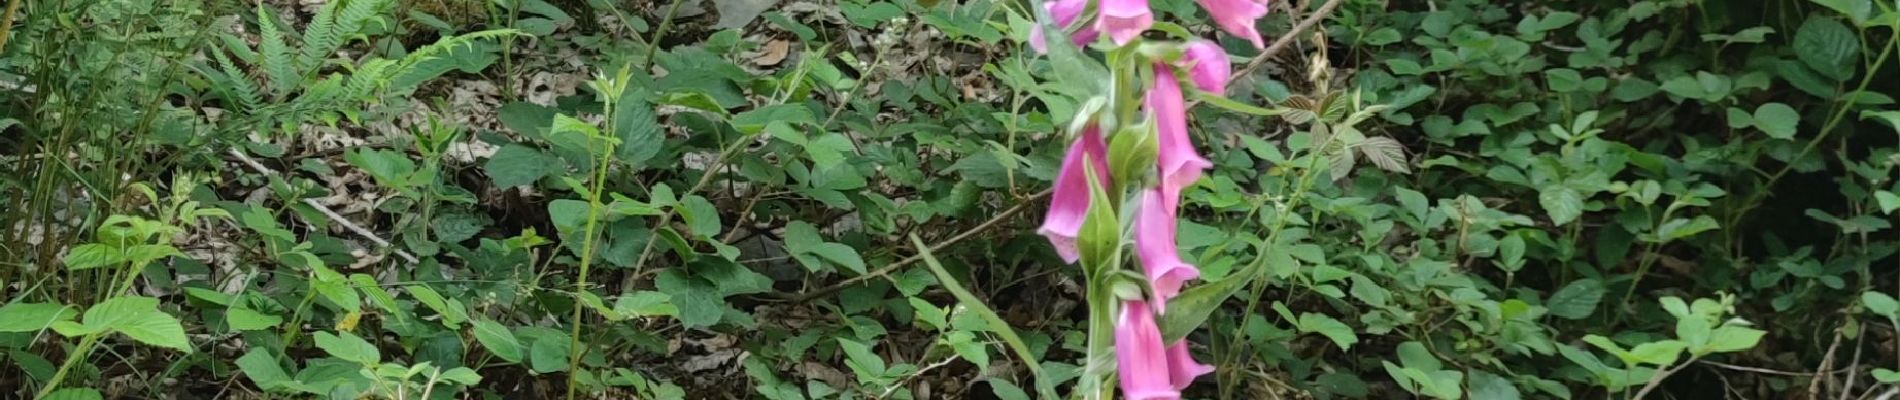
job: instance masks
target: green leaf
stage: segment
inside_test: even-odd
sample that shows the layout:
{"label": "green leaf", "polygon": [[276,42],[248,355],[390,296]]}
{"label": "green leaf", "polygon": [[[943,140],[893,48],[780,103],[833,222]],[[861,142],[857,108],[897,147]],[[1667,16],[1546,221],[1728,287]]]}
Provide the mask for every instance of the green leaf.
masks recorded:
{"label": "green leaf", "polygon": [[530,349],[530,367],[534,372],[547,373],[563,371],[568,370],[571,345],[571,339],[566,336],[547,336],[534,341]]}
{"label": "green leaf", "polygon": [[1593,279],[1581,279],[1572,282],[1562,288],[1551,296],[1548,302],[1547,307],[1553,315],[1573,320],[1583,319],[1593,313],[1606,291],[1605,287],[1600,281]]}
{"label": "green leaf", "polygon": [[1801,116],[1791,107],[1785,104],[1775,102],[1761,105],[1753,112],[1753,126],[1774,138],[1786,140],[1794,137]]}
{"label": "green leaf", "polygon": [[50,328],[55,322],[69,321],[79,314],[77,310],[69,306],[53,303],[12,303],[0,308],[0,332],[35,332]]}
{"label": "green leaf", "polygon": [[[1861,294],[1861,301],[1868,311],[1878,315],[1884,316],[1890,319],[1900,319],[1900,302],[1896,302],[1895,298],[1884,293],[1870,290]],[[1,316],[6,314],[0,313]]]}
{"label": "green leaf", "polygon": [[1167,313],[1160,315],[1159,324],[1166,342],[1179,341],[1205,322],[1224,302],[1238,292],[1259,273],[1263,262],[1250,263],[1244,270],[1231,273],[1217,281],[1185,289],[1167,304]]}
{"label": "green leaf", "polygon": [[498,111],[500,121],[508,128],[526,137],[532,138],[545,139],[553,120],[558,112],[552,108],[528,102],[514,102],[502,106]]}
{"label": "green leaf", "polygon": [[532,184],[550,173],[561,172],[565,164],[560,158],[541,150],[518,144],[510,144],[497,151],[483,166],[485,172],[497,187],[507,188]]}
{"label": "green leaf", "polygon": [[1885,368],[1875,368],[1872,372],[1872,376],[1877,380],[1884,383],[1900,383],[1900,371],[1897,371]]}
{"label": "green leaf", "polygon": [[102,400],[102,395],[98,390],[90,388],[64,388],[52,392],[41,398],[41,400]]}
{"label": "green leaf", "polygon": [[872,351],[870,345],[840,337],[836,341],[847,357],[845,363],[859,375],[861,381],[868,381],[885,374],[887,368],[885,360]]}
{"label": "green leaf", "polygon": [[464,367],[456,367],[443,372],[439,375],[439,379],[450,382],[453,382],[465,386],[472,386],[480,383],[482,379],[480,375],[470,368]]}
{"label": "green leaf", "polygon": [[472,326],[472,332],[477,341],[491,353],[500,358],[512,362],[519,362],[523,359],[522,346],[515,336],[507,327],[486,318],[480,318],[473,321]]}
{"label": "green leaf", "polygon": [[1817,72],[1836,81],[1844,81],[1854,76],[1857,71],[1860,51],[1862,47],[1860,38],[1853,29],[1832,18],[1821,17],[1817,15],[1807,19],[1795,34],[1793,48],[1799,60]]}
{"label": "green leaf", "polygon": [[320,331],[314,334],[316,346],[332,357],[365,365],[372,365],[380,363],[380,352],[374,345],[347,331],[338,332],[342,335],[333,334],[326,331]]}
{"label": "green leaf", "polygon": [[613,125],[614,135],[621,142],[617,145],[615,157],[618,161],[637,167],[644,167],[647,161],[658,155],[664,144],[664,132],[656,116],[652,105],[642,99],[645,95],[645,90],[627,90],[615,105]]}
{"label": "green leaf", "polygon": [[82,270],[126,262],[123,256],[118,250],[103,244],[89,243],[72,247],[62,260],[68,270]]}
{"label": "green leaf", "polygon": [[770,122],[783,122],[789,125],[815,125],[817,121],[810,108],[800,104],[777,104],[735,114],[731,124],[741,132],[749,135],[762,132]]}
{"label": "green leaf", "polygon": [[1409,341],[1401,344],[1395,349],[1403,367],[1428,371],[1435,371],[1442,368],[1442,364],[1421,342]]}
{"label": "green leaf", "polygon": [[1856,26],[1867,27],[1869,19],[1874,11],[1873,0],[1811,0],[1812,2],[1836,11],[1849,18]]}
{"label": "green leaf", "polygon": [[170,315],[158,310],[159,301],[153,298],[138,296],[127,296],[110,299],[95,305],[84,313],[84,325],[92,329],[116,332],[123,334],[141,343],[190,352],[189,341],[179,320]]}
{"label": "green leaf", "polygon": [[990,331],[1002,339],[1037,380],[1037,391],[1045,398],[1054,398],[1054,383],[1044,374],[1039,362],[1028,346],[1005,321],[979,299],[965,289],[950,275],[930,252],[930,247],[913,233],[909,238],[926,264],[937,277],[942,286],[952,294],[964,306],[988,322]]}
{"label": "green leaf", "polygon": [[677,307],[677,316],[682,325],[687,328],[697,328],[711,326],[719,322],[723,314],[724,305],[723,298],[714,284],[690,276],[684,271],[677,269],[669,269],[660,273],[655,280],[655,286],[657,290],[669,296],[669,301]]}
{"label": "green leaf", "polygon": [[1900,196],[1892,192],[1885,190],[1879,190],[1874,193],[1879,206],[1883,213],[1892,214],[1895,209],[1900,209]]}
{"label": "green leaf", "polygon": [[1666,366],[1673,365],[1688,343],[1676,340],[1663,340],[1639,345],[1630,350],[1631,357],[1637,361],[1659,366]]}
{"label": "green leaf", "polygon": [[225,316],[230,328],[234,330],[244,331],[272,329],[282,323],[282,318],[276,315],[264,314],[246,307],[231,307],[227,312]]}
{"label": "green leaf", "polygon": [[1353,329],[1349,326],[1327,315],[1309,312],[1299,315],[1299,331],[1306,333],[1317,333],[1327,337],[1344,350],[1350,350],[1353,344],[1357,343],[1358,338]]}
{"label": "green leaf", "polygon": [[405,288],[410,295],[429,308],[442,316],[442,323],[451,328],[458,328],[461,323],[467,321],[468,315],[465,306],[458,301],[447,299],[442,296],[432,288],[426,285],[410,285]]}
{"label": "green leaf", "polygon": [[1574,189],[1562,186],[1548,186],[1540,191],[1538,198],[1540,204],[1545,210],[1554,225],[1564,225],[1577,219],[1582,215],[1583,200],[1581,193]]}
{"label": "green leaf", "polygon": [[679,213],[686,222],[689,229],[694,236],[703,237],[711,237],[720,233],[722,226],[721,218],[718,208],[704,197],[694,195],[683,198],[680,206]]}
{"label": "green leaf", "polygon": [[1505,378],[1482,370],[1469,370],[1468,375],[1468,381],[1470,388],[1470,399],[1475,400],[1516,400],[1521,398],[1521,394],[1513,384]]}
{"label": "green leaf", "polygon": [[1751,349],[1757,345],[1766,332],[1760,330],[1737,326],[1725,325],[1714,330],[1710,335],[1707,349],[1711,352],[1733,352]]}
{"label": "green leaf", "polygon": [[624,294],[617,299],[614,306],[614,310],[624,315],[633,316],[671,316],[678,315],[678,308],[671,303],[671,296],[664,293],[652,291],[640,291]]}
{"label": "green leaf", "polygon": [[302,385],[286,373],[276,359],[266,350],[259,348],[252,348],[242,356],[236,359],[235,363],[244,374],[258,387],[268,392],[279,392],[286,389]]}

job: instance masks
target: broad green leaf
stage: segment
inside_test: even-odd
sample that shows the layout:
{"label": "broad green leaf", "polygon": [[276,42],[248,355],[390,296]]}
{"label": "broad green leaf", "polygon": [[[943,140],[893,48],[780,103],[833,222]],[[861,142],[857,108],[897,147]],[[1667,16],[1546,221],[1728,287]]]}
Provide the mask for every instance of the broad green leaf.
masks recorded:
{"label": "broad green leaf", "polygon": [[484,171],[497,187],[507,188],[532,184],[548,174],[560,172],[565,168],[565,163],[560,158],[541,150],[518,144],[511,144],[501,148],[483,164]]}
{"label": "broad green leaf", "polygon": [[547,373],[563,371],[568,370],[569,364],[571,339],[566,336],[550,336],[535,340],[530,349],[530,367],[534,372]]}
{"label": "broad green leaf", "polygon": [[1299,331],[1307,333],[1318,333],[1330,339],[1343,350],[1350,350],[1353,344],[1357,343],[1359,339],[1351,327],[1327,315],[1309,312],[1300,314],[1299,321]]}
{"label": "broad green leaf", "polygon": [[41,398],[41,400],[102,400],[102,395],[98,390],[90,388],[63,388],[52,392]]}
{"label": "broad green leaf", "polygon": [[1573,320],[1583,319],[1593,313],[1606,291],[1605,287],[1600,281],[1593,279],[1580,279],[1570,283],[1551,295],[1546,306],[1553,315]]}
{"label": "broad green leaf", "polygon": [[1895,209],[1900,209],[1900,196],[1892,192],[1885,190],[1877,190],[1874,194],[1878,204],[1883,213],[1892,214]]}
{"label": "broad green leaf", "polygon": [[1810,0],[1814,3],[1831,9],[1850,19],[1856,26],[1867,27],[1869,19],[1873,14],[1874,9],[1873,0]]}
{"label": "broad green leaf", "polygon": [[1755,329],[1737,326],[1726,325],[1714,330],[1710,335],[1707,349],[1712,352],[1733,352],[1746,350],[1755,347],[1766,332]]}
{"label": "broad green leaf", "polygon": [[1479,370],[1470,370],[1467,375],[1470,388],[1470,396],[1472,400],[1517,400],[1521,398],[1520,392],[1510,381],[1500,376]]}
{"label": "broad green leaf", "polygon": [[506,326],[486,318],[478,318],[472,322],[472,332],[477,341],[491,353],[500,358],[512,362],[520,362],[523,358],[523,350],[522,346],[515,336]]}
{"label": "broad green leaf", "polygon": [[1877,380],[1884,383],[1900,383],[1900,371],[1884,368],[1875,368],[1872,372],[1872,376]]}
{"label": "broad green leaf", "polygon": [[405,287],[406,291],[413,297],[442,316],[442,323],[451,328],[459,328],[460,324],[468,319],[468,315],[465,306],[458,301],[445,298],[429,286],[419,284]]}
{"label": "broad green leaf", "polygon": [[122,263],[125,260],[118,250],[103,244],[89,243],[72,247],[62,260],[68,270],[81,270]]}
{"label": "broad green leaf", "polygon": [[253,347],[242,356],[236,359],[235,363],[244,374],[248,378],[258,387],[267,392],[277,392],[301,386],[300,382],[298,382],[285,372],[275,358],[265,350]]}
{"label": "broad green leaf", "polygon": [[1810,16],[1802,25],[1795,34],[1792,47],[1800,61],[1821,74],[1836,81],[1845,81],[1856,74],[1860,62],[1859,53],[1862,47],[1860,38],[1853,29],[1832,18],[1817,16]]}
{"label": "broad green leaf", "polygon": [[1187,288],[1167,303],[1168,312],[1160,316],[1159,324],[1163,334],[1164,341],[1172,343],[1180,340],[1199,327],[1228,299],[1237,293],[1259,274],[1265,263],[1257,260],[1244,269],[1230,274],[1220,280]]}
{"label": "broad green leaf", "polygon": [[34,332],[50,328],[53,323],[61,321],[69,321],[78,315],[78,311],[70,306],[52,303],[12,303],[0,308],[0,332]]}
{"label": "broad green leaf", "polygon": [[1890,319],[1900,319],[1900,302],[1896,302],[1895,298],[1884,293],[1870,290],[1861,294],[1861,301],[1868,311],[1878,315],[1884,316]]}
{"label": "broad green leaf", "polygon": [[96,305],[86,311],[83,318],[84,331],[97,332],[118,332],[144,344],[170,348],[190,352],[190,344],[180,321],[174,317],[159,310],[159,301],[153,298],[138,296],[125,296],[107,300]]}
{"label": "broad green leaf", "polygon": [[694,236],[705,237],[712,237],[721,231],[722,223],[718,208],[704,197],[693,195],[682,199],[679,212],[686,222],[690,231]]}
{"label": "broad green leaf", "polygon": [[885,360],[871,350],[871,345],[843,338],[837,338],[836,342],[846,355],[845,363],[858,374],[861,380],[871,380],[884,374],[887,368]]}
{"label": "broad green leaf", "polygon": [[1785,104],[1774,102],[1761,105],[1753,113],[1753,123],[1755,127],[1772,137],[1785,140],[1793,138],[1796,132],[1800,116],[1793,108]]}
{"label": "broad green leaf", "polygon": [[739,113],[733,116],[732,125],[741,132],[747,134],[755,134],[764,130],[767,124],[774,122],[783,122],[790,125],[815,125],[817,121],[810,108],[800,104],[780,104],[767,106],[752,110]]}
{"label": "broad green leaf", "polygon": [[653,106],[642,99],[647,91],[628,89],[615,105],[613,124],[614,136],[621,142],[617,144],[615,157],[618,161],[636,167],[645,167],[647,162],[658,155],[664,144],[664,132],[654,112]]}
{"label": "broad green leaf", "polygon": [[1645,343],[1632,348],[1629,352],[1632,358],[1638,361],[1659,366],[1666,366],[1673,365],[1687,345],[1683,341],[1671,340],[1664,340],[1655,342]]}
{"label": "broad green leaf", "polygon": [[624,294],[617,299],[613,309],[622,314],[630,316],[669,316],[678,315],[678,309],[670,302],[671,297],[664,293],[652,291],[640,291]]}
{"label": "broad green leaf", "polygon": [[282,318],[275,315],[265,314],[246,307],[233,307],[227,310],[225,317],[231,329],[241,331],[273,329],[282,322]]}
{"label": "broad green leaf", "polygon": [[718,288],[711,283],[691,276],[681,269],[669,269],[659,273],[655,280],[655,286],[657,290],[669,296],[669,301],[677,307],[679,321],[685,328],[699,328],[711,326],[719,322],[725,307],[722,294],[718,293]]}
{"label": "broad green leaf", "polygon": [[336,358],[364,365],[374,365],[380,362],[380,351],[372,344],[349,332],[339,332],[340,335],[325,331],[319,331],[314,334],[315,343],[318,348],[322,349],[329,355]]}
{"label": "broad green leaf", "polygon": [[1421,342],[1409,341],[1399,345],[1396,350],[1401,365],[1413,369],[1419,369],[1425,371],[1435,371],[1442,368],[1442,362],[1435,357]]}
{"label": "broad green leaf", "polygon": [[441,373],[437,378],[445,381],[452,382],[465,386],[472,386],[480,383],[482,379],[480,375],[473,370],[466,367],[456,367]]}
{"label": "broad green leaf", "polygon": [[1550,186],[1541,190],[1538,197],[1540,204],[1544,209],[1554,225],[1564,225],[1579,218],[1582,214],[1583,208],[1582,194],[1575,189],[1562,186]]}

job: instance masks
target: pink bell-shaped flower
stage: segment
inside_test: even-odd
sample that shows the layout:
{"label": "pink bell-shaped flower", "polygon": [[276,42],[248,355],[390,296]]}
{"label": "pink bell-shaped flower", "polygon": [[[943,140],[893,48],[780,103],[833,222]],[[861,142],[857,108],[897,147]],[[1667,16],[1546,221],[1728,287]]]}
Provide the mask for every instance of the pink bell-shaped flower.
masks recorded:
{"label": "pink bell-shaped flower", "polygon": [[1110,37],[1116,45],[1125,45],[1153,25],[1154,19],[1148,0],[1100,0],[1100,7],[1099,18],[1097,22],[1099,30],[1107,32]]}
{"label": "pink bell-shaped flower", "polygon": [[1182,61],[1185,67],[1189,69],[1189,74],[1192,80],[1201,91],[1224,96],[1226,86],[1232,73],[1231,64],[1226,52],[1217,44],[1211,41],[1197,39],[1189,43],[1185,51]]}
{"label": "pink bell-shaped flower", "polygon": [[1109,181],[1107,158],[1107,145],[1097,126],[1088,126],[1070,147],[1055,183],[1054,192],[1051,197],[1051,205],[1038,232],[1049,240],[1060,256],[1067,262],[1072,263],[1078,261],[1080,254],[1077,245],[1077,236],[1086,218],[1092,198],[1084,164],[1085,157],[1091,165],[1099,183],[1106,185]]}
{"label": "pink bell-shaped flower", "polygon": [[1161,312],[1165,312],[1166,302],[1176,296],[1187,281],[1196,279],[1201,275],[1197,268],[1184,262],[1178,254],[1176,200],[1165,199],[1159,187],[1143,191],[1135,228],[1135,239],[1138,255],[1158,301],[1156,308]]}
{"label": "pink bell-shaped flower", "polygon": [[1198,180],[1204,170],[1212,166],[1211,162],[1200,156],[1194,148],[1188,132],[1186,108],[1182,90],[1172,68],[1164,64],[1155,63],[1155,81],[1147,95],[1145,105],[1150,116],[1156,124],[1158,135],[1158,147],[1157,164],[1163,198],[1168,205],[1178,203],[1182,189]]}
{"label": "pink bell-shaped flower", "polygon": [[1202,364],[1193,359],[1189,351],[1188,343],[1185,339],[1175,344],[1167,347],[1167,354],[1171,378],[1172,387],[1177,390],[1185,390],[1198,376],[1210,373],[1215,370],[1213,366]]}
{"label": "pink bell-shaped flower", "polygon": [[[1050,14],[1057,26],[1067,27],[1074,23],[1086,9],[1090,0],[1055,0],[1043,4]],[[1081,27],[1069,37],[1076,46],[1084,46],[1092,42],[1099,37],[1099,32],[1094,25]],[[1041,24],[1037,24],[1031,31],[1029,39],[1030,46],[1039,53],[1047,53],[1047,45],[1045,35]]]}
{"label": "pink bell-shaped flower", "polygon": [[1115,328],[1115,344],[1120,385],[1124,398],[1130,400],[1180,400],[1179,390],[1174,386],[1170,360],[1153,313],[1145,300],[1125,300]]}
{"label": "pink bell-shaped flower", "polygon": [[1264,49],[1265,45],[1261,36],[1255,29],[1255,22],[1266,15],[1269,11],[1266,0],[1196,0],[1206,10],[1220,28],[1230,34],[1241,37],[1251,42],[1255,47]]}

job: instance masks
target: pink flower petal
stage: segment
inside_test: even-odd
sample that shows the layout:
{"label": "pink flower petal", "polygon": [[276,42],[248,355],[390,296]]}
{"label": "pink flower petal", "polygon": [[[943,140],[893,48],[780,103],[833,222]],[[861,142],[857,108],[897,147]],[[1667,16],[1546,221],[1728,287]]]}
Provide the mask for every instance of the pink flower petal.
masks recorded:
{"label": "pink flower petal", "polygon": [[1184,390],[1193,383],[1194,379],[1202,375],[1213,372],[1215,368],[1209,365],[1202,364],[1193,359],[1185,339],[1167,348],[1167,355],[1171,378],[1172,387],[1178,390]]}
{"label": "pink flower petal", "polygon": [[1184,66],[1190,68],[1189,74],[1196,85],[1201,91],[1224,96],[1226,87],[1231,75],[1231,63],[1225,51],[1216,43],[1205,40],[1195,40],[1189,44],[1185,52],[1183,62]]}
{"label": "pink flower petal", "polygon": [[1265,0],[1260,1],[1252,0],[1196,0],[1215,21],[1217,25],[1230,34],[1241,37],[1253,43],[1256,48],[1264,48],[1264,43],[1260,35],[1255,29],[1255,22],[1266,15],[1269,9]]}
{"label": "pink flower petal", "polygon": [[1154,315],[1144,300],[1130,300],[1125,302],[1115,328],[1115,343],[1120,384],[1124,398],[1132,400],[1174,400],[1180,398],[1179,390],[1174,387],[1169,357],[1163,343],[1161,334]]}
{"label": "pink flower petal", "polygon": [[[1089,0],[1057,0],[1042,4],[1054,19],[1057,26],[1067,27],[1074,23],[1086,9]],[[1071,41],[1078,46],[1085,46],[1099,37],[1099,31],[1093,26],[1086,26],[1079,29],[1071,35]],[[1047,53],[1046,38],[1040,23],[1031,30],[1029,41],[1030,46],[1039,53]]]}
{"label": "pink flower petal", "polygon": [[1157,125],[1159,152],[1157,159],[1164,201],[1171,207],[1178,202],[1182,190],[1199,179],[1203,171],[1213,164],[1201,157],[1193,147],[1187,128],[1187,117],[1183,94],[1172,68],[1164,64],[1158,63],[1154,65],[1156,80],[1147,96],[1145,106]]}
{"label": "pink flower petal", "polygon": [[1159,301],[1157,305],[1159,312],[1165,312],[1166,302],[1176,296],[1187,281],[1197,279],[1200,275],[1197,268],[1186,263],[1179,257],[1177,243],[1177,218],[1175,205],[1165,200],[1159,187],[1143,191],[1135,228],[1137,252],[1142,265]]}
{"label": "pink flower petal", "polygon": [[1153,17],[1148,0],[1101,0],[1097,29],[1107,32],[1116,45],[1125,45],[1153,25]]}
{"label": "pink flower petal", "polygon": [[1075,241],[1090,208],[1091,194],[1083,163],[1084,158],[1088,159],[1100,183],[1107,184],[1109,178],[1106,160],[1107,152],[1105,141],[1097,127],[1089,126],[1071,146],[1056,181],[1050,208],[1038,233],[1048,238],[1060,256],[1068,263],[1076,262],[1081,257]]}

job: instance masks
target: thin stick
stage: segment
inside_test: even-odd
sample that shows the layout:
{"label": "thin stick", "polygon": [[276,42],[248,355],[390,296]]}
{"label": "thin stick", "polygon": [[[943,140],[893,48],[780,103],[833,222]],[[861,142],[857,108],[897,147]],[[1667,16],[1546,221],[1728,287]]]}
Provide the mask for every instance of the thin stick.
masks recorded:
{"label": "thin stick", "polygon": [[[414,256],[401,249],[394,249],[392,244],[366,229],[357,225],[313,199],[305,198],[302,202],[322,213],[343,227],[369,240],[382,248],[391,250],[399,257],[411,263],[419,263],[418,259]],[[279,174],[264,166],[244,153],[233,148],[228,149],[227,153],[233,155],[256,172],[267,176]]]}
{"label": "thin stick", "polygon": [[[922,260],[920,253],[860,276],[853,277],[829,286],[805,292],[797,297],[792,298],[792,302],[802,303],[832,294],[854,285],[876,278],[886,276],[900,268]],[[1054,189],[1049,189],[1021,200],[1017,205],[996,215],[990,219],[980,224],[939,243],[930,247],[930,251],[935,252],[968,238],[995,226],[1016,214],[1027,209],[1038,200],[1051,194]]]}
{"label": "thin stick", "polygon": [[[1287,48],[1308,30],[1316,26],[1343,4],[1344,0],[1327,0],[1320,8],[1293,27],[1285,34],[1277,39],[1259,54],[1250,60],[1247,64],[1232,75],[1236,77],[1245,77],[1264,64],[1266,60],[1271,58]],[[1230,81],[1230,85],[1239,80]]]}

